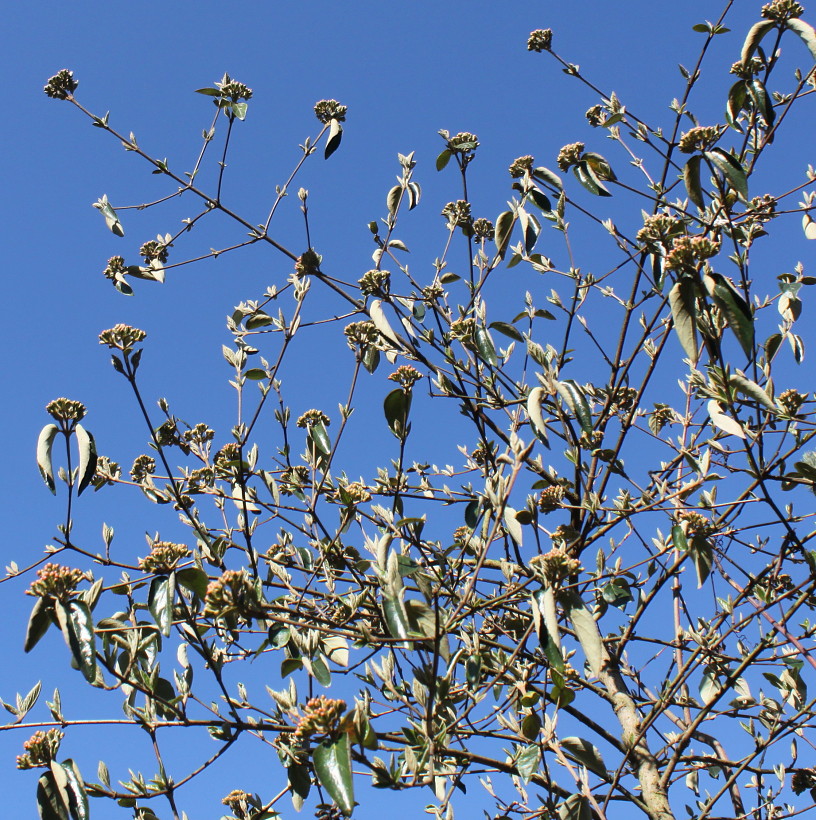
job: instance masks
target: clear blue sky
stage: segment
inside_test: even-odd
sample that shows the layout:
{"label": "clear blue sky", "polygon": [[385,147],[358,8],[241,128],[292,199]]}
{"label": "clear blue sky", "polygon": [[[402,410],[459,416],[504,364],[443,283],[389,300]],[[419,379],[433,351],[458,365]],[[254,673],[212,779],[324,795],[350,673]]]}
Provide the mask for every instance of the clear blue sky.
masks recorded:
{"label": "clear blue sky", "polygon": [[[397,173],[396,153],[415,151],[424,198],[409,239],[414,267],[428,269],[438,250],[443,203],[459,197],[454,178],[434,171],[440,129],[475,131],[481,142],[471,193],[479,215],[495,219],[509,195],[507,165],[528,152],[550,167],[561,145],[583,139],[604,154],[603,133],[588,130],[582,114],[597,98],[561,72],[548,55],[527,53],[526,40],[531,29],[552,27],[559,52],[644,118],[659,121],[683,86],[677,63],[692,64],[702,37],[690,28],[721,9],[714,0],[547,3],[531,1],[449,3],[354,0],[349,3],[268,1],[264,3],[59,3],[10,3],[4,12],[5,42],[1,58],[7,91],[0,145],[5,162],[2,225],[5,277],[2,356],[3,508],[2,563],[36,561],[64,511],[43,486],[34,464],[34,446],[48,400],[63,395],[84,401],[102,452],[127,465],[144,447],[144,435],[124,387],[97,341],[99,331],[121,321],[146,329],[151,339],[143,364],[146,394],[168,397],[180,417],[228,425],[232,404],[220,348],[228,339],[223,320],[234,304],[285,278],[291,265],[266,253],[237,254],[176,272],[161,286],[136,282],[136,296],[122,297],[100,275],[107,259],[118,252],[134,260],[141,242],[178,227],[176,211],[122,214],[127,234],[122,240],[108,233],[91,204],[105,192],[115,204],[143,202],[169,193],[166,183],[66,105],[46,98],[41,89],[48,76],[67,66],[80,81],[77,98],[124,133],[133,131],[147,150],[189,168],[212,113],[208,100],[191,92],[229,73],[255,90],[247,120],[239,130],[223,199],[259,222],[298,155],[297,145],[316,128],[311,106],[321,98],[335,98],[350,107],[342,148],[328,162],[315,158],[299,183],[310,189],[315,244],[330,271],[355,279],[370,266],[371,238],[365,225],[383,215],[385,194]],[[99,706],[72,670],[56,632],[28,657],[20,651],[29,604],[22,581],[0,585],[3,610],[1,695],[6,701],[42,677],[48,695],[59,684],[70,717],[92,716]],[[84,495],[76,512],[76,533],[97,544],[102,520],[133,540],[133,555],[144,554],[143,532],[156,530],[154,506],[112,507],[113,494]],[[718,120],[743,33],[758,14],[761,3],[740,0],[728,23],[735,32],[718,40],[706,97],[696,108],[700,119]],[[0,787],[7,816],[35,817],[33,774],[14,771],[14,758],[28,734],[0,732]],[[107,736],[76,728],[64,746],[93,780],[98,757],[109,759],[115,780],[117,751]],[[303,381],[303,407],[311,407],[338,385],[319,348],[303,354],[314,369]],[[180,801],[191,817],[216,817],[225,787],[212,780]],[[210,248],[229,235],[217,220],[214,233],[192,237],[192,247]],[[277,230],[284,244],[299,234],[297,220],[283,214]],[[795,236],[784,270],[811,251]],[[365,804],[355,816],[372,819],[396,797],[387,792],[380,808]],[[798,185],[803,168],[773,167]],[[119,695],[102,696],[109,714],[116,714]],[[251,767],[253,779],[267,764],[256,760]],[[96,802],[94,817],[113,817]],[[269,770],[279,777],[278,762],[270,759]],[[257,778],[243,788],[261,789]]]}

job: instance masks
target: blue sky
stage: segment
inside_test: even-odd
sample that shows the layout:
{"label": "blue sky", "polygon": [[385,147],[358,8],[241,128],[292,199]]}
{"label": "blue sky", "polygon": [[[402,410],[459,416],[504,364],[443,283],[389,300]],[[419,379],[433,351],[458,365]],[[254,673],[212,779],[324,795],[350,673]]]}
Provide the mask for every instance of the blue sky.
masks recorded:
{"label": "blue sky", "polygon": [[[329,162],[315,156],[298,182],[309,189],[315,244],[336,274],[355,279],[368,268],[373,247],[366,224],[383,216],[385,195],[398,171],[396,153],[415,151],[424,201],[405,229],[413,266],[428,273],[442,237],[441,206],[459,196],[453,172],[437,174],[433,162],[442,145],[437,130],[474,131],[482,143],[471,177],[477,215],[495,219],[509,195],[507,165],[528,152],[550,167],[563,144],[586,139],[593,151],[607,152],[602,133],[589,131],[582,115],[598,98],[561,72],[546,54],[528,54],[525,42],[531,29],[552,27],[559,52],[644,118],[658,121],[684,85],[676,64],[692,64],[701,38],[691,25],[718,14],[722,4],[711,0],[556,3],[528,2],[329,2],[61,4],[34,1],[5,9],[6,44],[0,57],[7,80],[5,123],[0,138],[5,167],[2,230],[6,250],[2,369],[4,450],[2,561],[26,565],[52,539],[63,508],[43,487],[34,463],[34,446],[48,400],[63,395],[84,401],[101,450],[126,466],[144,447],[144,435],[128,395],[96,339],[101,330],[121,321],[147,329],[150,343],[143,364],[145,393],[167,397],[180,417],[228,425],[232,406],[220,345],[228,340],[223,321],[234,305],[289,275],[290,263],[255,249],[173,272],[164,286],[137,282],[135,297],[122,297],[100,275],[107,258],[118,253],[134,258],[141,242],[179,226],[179,208],[121,214],[127,234],[123,240],[109,234],[91,204],[104,193],[116,204],[136,204],[170,193],[164,181],[71,109],[42,95],[44,80],[65,66],[75,71],[82,103],[100,115],[110,109],[112,125],[177,166],[191,166],[212,110],[207,99],[191,92],[229,73],[255,90],[246,122],[239,127],[223,198],[259,222],[298,155],[298,144],[316,129],[311,107],[318,99],[335,98],[350,107],[343,144]],[[45,692],[59,684],[72,717],[99,709],[80,685],[56,633],[29,657],[20,651],[28,605],[22,582],[0,585],[6,621],[0,640],[5,665],[0,694],[6,700],[43,677]],[[112,494],[84,495],[76,514],[77,533],[97,542],[102,520],[114,525],[143,555],[143,533],[157,528],[150,505],[114,506]],[[719,120],[733,60],[761,4],[741,0],[706,69],[712,79],[695,110],[701,119]],[[34,817],[34,777],[14,771],[13,758],[27,734],[0,732],[0,785],[8,815]],[[341,388],[325,348],[302,349],[301,412]],[[213,801],[227,791],[216,781],[181,802],[191,816],[217,816]],[[273,231],[285,244],[302,242],[293,196]],[[191,234],[190,247],[208,248],[235,234],[216,218],[211,233]],[[803,167],[770,163],[779,188],[800,183]],[[93,778],[97,753],[75,743],[69,749]],[[809,251],[799,234],[791,234],[789,268]],[[375,817],[373,804],[354,816]],[[115,714],[117,695],[109,695],[109,714]],[[781,139],[776,152],[784,160],[787,144]],[[389,441],[386,430],[368,446]]]}

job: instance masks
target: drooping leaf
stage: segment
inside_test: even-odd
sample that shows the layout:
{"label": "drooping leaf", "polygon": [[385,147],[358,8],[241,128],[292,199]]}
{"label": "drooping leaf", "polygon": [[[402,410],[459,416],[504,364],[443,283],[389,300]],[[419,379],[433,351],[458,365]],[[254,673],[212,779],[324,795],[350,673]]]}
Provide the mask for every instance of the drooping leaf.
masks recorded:
{"label": "drooping leaf", "polygon": [[742,131],[737,121],[741,112],[744,110],[748,95],[747,82],[741,79],[733,84],[728,94],[726,108],[726,119],[729,125],[739,131]]}
{"label": "drooping leaf", "polygon": [[772,126],[775,119],[775,111],[771,100],[761,79],[756,77],[746,83],[746,89],[750,96],[755,109],[762,117],[768,126]]}
{"label": "drooping leaf", "polygon": [[524,748],[515,760],[515,765],[519,776],[524,783],[528,783],[532,777],[538,770],[541,759],[541,751],[538,744],[531,743]]}
{"label": "drooping leaf", "polygon": [[308,667],[313,677],[324,687],[330,687],[332,678],[331,672],[323,657],[320,654],[308,661]]}
{"label": "drooping leaf", "polygon": [[714,147],[704,153],[705,157],[719,170],[726,179],[728,183],[744,202],[748,202],[748,195],[747,178],[744,169],[737,159],[720,147]]}
{"label": "drooping leaf", "polygon": [[389,393],[384,400],[384,411],[387,423],[392,432],[397,438],[401,440],[405,439],[409,431],[408,418],[411,405],[411,393],[406,391],[401,388],[397,388]]}
{"label": "drooping leaf", "polygon": [[740,424],[735,420],[725,414],[717,401],[713,399],[708,402],[707,409],[712,423],[719,429],[728,434],[736,436],[742,439],[746,438],[745,432]]}
{"label": "drooping leaf", "polygon": [[70,820],[88,820],[90,816],[89,810],[88,799],[83,780],[75,762],[69,758],[61,763],[51,762],[51,771],[63,802],[67,806]]}
{"label": "drooping leaf", "polygon": [[332,118],[330,122],[329,133],[324,152],[324,158],[327,159],[339,148],[341,142],[343,131],[342,125],[338,119]]}
{"label": "drooping leaf", "polygon": [[561,739],[560,744],[568,757],[578,762],[592,772],[602,777],[607,777],[607,770],[600,752],[595,746],[585,739],[578,737],[568,737]]}
{"label": "drooping leaf", "polygon": [[692,364],[696,364],[699,357],[699,352],[696,327],[696,290],[694,281],[689,278],[681,278],[674,284],[669,293],[668,299],[672,314],[674,328],[685,352]]}
{"label": "drooping leaf", "polygon": [[78,497],[90,484],[96,471],[97,463],[97,454],[96,447],[93,435],[84,428],[80,423],[75,424],[75,434],[77,442],[79,457],[79,465],[77,489]]}
{"label": "drooping leaf", "polygon": [[587,162],[582,161],[573,166],[573,172],[576,177],[587,190],[594,195],[608,197],[612,195]]}
{"label": "drooping leaf", "polygon": [[309,427],[308,436],[320,453],[327,456],[331,454],[331,443],[323,421],[318,421]]}
{"label": "drooping leaf", "polygon": [[541,402],[548,393],[541,387],[536,387],[531,390],[528,396],[527,403],[527,414],[536,432],[546,441],[547,439],[547,431],[543,415]]}
{"label": "drooping leaf", "polygon": [[592,820],[593,815],[590,806],[589,802],[586,797],[580,794],[574,794],[569,797],[558,807],[557,816],[558,820]]}
{"label": "drooping leaf", "polygon": [[498,361],[493,341],[487,329],[480,325],[475,329],[475,340],[477,349],[481,358],[489,364],[494,367],[498,366]]}
{"label": "drooping leaf", "polygon": [[446,148],[439,154],[436,160],[436,167],[437,171],[443,170],[447,165],[451,159],[452,153],[449,149]]}
{"label": "drooping leaf", "polygon": [[747,66],[765,34],[773,28],[775,23],[769,20],[762,20],[752,26],[747,35],[741,52],[740,61],[743,65]]}
{"label": "drooping leaf", "polygon": [[558,392],[580,425],[582,429],[587,435],[591,435],[593,430],[591,412],[583,390],[575,381],[571,380],[556,381],[555,385]]}
{"label": "drooping leaf", "polygon": [[351,763],[351,753],[350,740],[348,734],[344,733],[334,741],[325,741],[317,745],[313,751],[313,762],[318,780],[346,816],[351,816],[355,804]]}
{"label": "drooping leaf", "polygon": [[409,627],[408,618],[404,603],[399,596],[395,595],[383,594],[383,612],[386,624],[392,637],[396,638],[405,639],[409,637]]}
{"label": "drooping leaf", "polygon": [[63,797],[52,772],[47,770],[39,779],[36,794],[38,813],[41,820],[71,820],[68,807],[63,801]]}
{"label": "drooping leaf", "polygon": [[57,600],[54,603],[56,618],[66,642],[78,667],[88,681],[94,684],[97,671],[95,651],[95,640],[92,615],[88,606],[84,602],[73,600],[65,602]]}
{"label": "drooping leaf", "polygon": [[515,544],[521,547],[523,540],[523,530],[521,524],[516,516],[516,510],[509,506],[505,506],[503,515],[505,528]]}
{"label": "drooping leaf", "polygon": [[597,676],[602,672],[605,652],[597,624],[581,598],[573,591],[564,592],[564,604],[567,617],[572,625],[592,673]]}
{"label": "drooping leaf", "polygon": [[808,49],[813,59],[816,60],[816,31],[810,24],[799,18],[792,18],[787,20],[787,28],[798,35]]}
{"label": "drooping leaf", "polygon": [[522,343],[524,342],[524,338],[520,331],[513,325],[502,321],[495,321],[490,323],[489,327],[518,342]]}
{"label": "drooping leaf", "polygon": [[31,611],[27,626],[24,643],[24,650],[27,654],[35,646],[44,635],[53,622],[53,606],[46,599],[38,597]]}
{"label": "drooping leaf", "polygon": [[753,352],[754,334],[753,316],[749,305],[742,296],[725,277],[717,273],[707,273],[704,278],[704,282],[709,293],[725,316],[729,326],[737,338],[746,356],[750,358]]}
{"label": "drooping leaf", "polygon": [[509,245],[513,227],[516,221],[516,217],[512,211],[505,211],[500,214],[496,220],[494,240],[499,258],[503,258]]}
{"label": "drooping leaf", "polygon": [[209,581],[207,574],[202,570],[196,567],[188,567],[176,571],[175,575],[177,583],[194,593],[202,600],[205,598],[207,588]]}
{"label": "drooping leaf", "polygon": [[36,454],[38,467],[41,474],[52,494],[56,494],[55,484],[52,461],[52,454],[53,444],[56,436],[59,431],[56,425],[52,424],[48,424],[43,427],[38,438]]}
{"label": "drooping leaf", "polygon": [[532,176],[541,182],[547,183],[558,189],[563,189],[563,182],[559,176],[547,168],[542,166],[538,166],[532,172]]}
{"label": "drooping leaf", "polygon": [[740,371],[737,371],[730,376],[729,380],[731,385],[744,395],[756,401],[772,413],[776,414],[778,409],[765,390],[753,381],[749,379]]}
{"label": "drooping leaf", "polygon": [[688,195],[691,200],[700,210],[704,210],[705,206],[703,191],[700,178],[701,155],[692,155],[683,168],[683,179]]}
{"label": "drooping leaf", "polygon": [[401,199],[403,189],[399,184],[391,188],[387,196],[386,204],[389,214],[392,214],[396,213],[398,207]]}
{"label": "drooping leaf", "polygon": [[162,634],[166,637],[170,635],[173,621],[173,606],[175,594],[175,574],[155,576],[151,582],[148,597],[148,606],[151,613]]}
{"label": "drooping leaf", "polygon": [[401,347],[399,339],[390,324],[382,308],[382,300],[374,299],[369,306],[369,315],[371,320],[380,334],[396,347]]}

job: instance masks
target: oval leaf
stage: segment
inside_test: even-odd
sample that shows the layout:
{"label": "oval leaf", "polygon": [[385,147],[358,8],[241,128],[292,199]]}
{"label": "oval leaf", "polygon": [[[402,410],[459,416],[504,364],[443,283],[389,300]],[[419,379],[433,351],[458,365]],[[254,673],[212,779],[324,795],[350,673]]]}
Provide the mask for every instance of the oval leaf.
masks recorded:
{"label": "oval leaf", "polygon": [[80,423],[75,424],[75,433],[78,447],[79,457],[79,468],[77,490],[78,497],[91,482],[96,471],[97,461],[97,454],[96,447],[93,435],[84,428]]}
{"label": "oval leaf", "polygon": [[401,388],[397,388],[389,393],[384,400],[384,411],[387,423],[392,432],[398,439],[403,440],[407,435],[409,431],[408,422],[408,417],[411,405],[411,393],[407,392]]}
{"label": "oval leaf", "polygon": [[677,281],[670,290],[668,298],[676,333],[686,354],[693,364],[697,362],[699,355],[696,328],[696,302],[695,285],[692,280],[683,278]]}
{"label": "oval leaf", "polygon": [[814,60],[816,60],[816,30],[809,24],[798,18],[792,18],[787,21],[787,28],[797,34],[806,46]]}
{"label": "oval leaf", "polygon": [[342,126],[339,120],[333,118],[330,122],[329,134],[324,153],[324,158],[327,159],[338,149],[342,138],[343,131]]}
{"label": "oval leaf", "polygon": [[148,597],[148,606],[151,613],[162,634],[166,637],[170,635],[173,619],[173,601],[175,593],[175,578],[173,573],[155,577],[151,582]]}
{"label": "oval leaf", "polygon": [[92,683],[96,682],[96,669],[95,641],[92,616],[87,604],[76,600],[65,602],[56,600],[54,604],[56,617],[67,644],[78,667],[88,681]]}
{"label": "oval leaf", "polygon": [[683,179],[689,197],[693,204],[701,210],[705,208],[703,193],[700,178],[700,172],[701,156],[695,155],[688,160],[683,169]]}
{"label": "oval leaf", "polygon": [[599,676],[603,668],[604,659],[606,654],[597,624],[581,598],[575,592],[569,591],[564,593],[566,614],[573,627],[577,638],[583,650],[590,669],[595,676]]}
{"label": "oval leaf", "polygon": [[498,361],[492,339],[487,329],[479,325],[475,331],[475,342],[481,358],[489,364],[494,367],[498,366]]}
{"label": "oval leaf", "polygon": [[24,652],[28,652],[36,645],[46,632],[53,621],[53,607],[43,598],[38,598],[31,611],[26,631],[24,643]]}
{"label": "oval leaf", "polygon": [[353,780],[351,766],[350,740],[348,734],[344,733],[337,739],[330,742],[324,742],[316,746],[313,751],[313,761],[318,780],[346,816],[351,816],[355,804],[353,786]]}
{"label": "oval leaf", "polygon": [[52,451],[54,439],[59,431],[56,425],[52,424],[48,424],[41,431],[38,438],[36,455],[38,467],[44,480],[52,494],[56,494],[52,462]]}
{"label": "oval leaf", "polygon": [[747,178],[744,169],[737,159],[723,149],[715,147],[708,151],[704,152],[705,157],[719,170],[726,179],[731,187],[745,203],[748,199]]}

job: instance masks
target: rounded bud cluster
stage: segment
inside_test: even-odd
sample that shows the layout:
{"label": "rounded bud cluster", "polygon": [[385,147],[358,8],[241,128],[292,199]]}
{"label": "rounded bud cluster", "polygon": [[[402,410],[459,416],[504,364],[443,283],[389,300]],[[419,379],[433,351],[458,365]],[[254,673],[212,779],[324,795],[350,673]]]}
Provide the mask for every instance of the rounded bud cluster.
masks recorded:
{"label": "rounded bud cluster", "polygon": [[333,119],[337,120],[341,122],[345,121],[347,110],[347,106],[341,104],[337,101],[333,99],[323,100],[317,102],[314,107],[314,111],[315,115],[320,122],[324,124],[328,123]]}
{"label": "rounded bud cluster", "polygon": [[569,555],[561,547],[555,547],[545,554],[534,556],[530,561],[530,566],[534,574],[552,586],[556,586],[562,581],[577,573],[581,570],[581,561]]}
{"label": "rounded bud cluster", "polygon": [[237,614],[247,619],[260,615],[260,604],[255,586],[245,569],[239,570],[227,570],[217,579],[210,582],[207,588],[205,599],[204,616],[223,617],[232,614]]}
{"label": "rounded bud cluster", "polygon": [[129,352],[135,344],[143,341],[146,337],[146,332],[140,329],[124,324],[120,323],[109,329],[102,331],[99,335],[99,343],[106,345],[111,349],[117,349],[125,352]]}
{"label": "rounded bud cluster", "polygon": [[539,509],[543,512],[551,512],[561,507],[564,496],[564,488],[560,486],[556,485],[544,489],[539,496],[537,503]]}
{"label": "rounded bud cluster", "polygon": [[86,578],[86,574],[81,570],[67,567],[54,563],[49,563],[37,571],[37,580],[33,581],[26,593],[33,596],[43,598],[52,598],[64,602],[74,596],[77,585]]}
{"label": "rounded bud cluster", "polygon": [[577,143],[567,144],[560,149],[556,162],[562,171],[566,171],[571,167],[580,161],[585,149],[585,144],[581,142],[575,142]]}
{"label": "rounded bud cluster", "polygon": [[296,425],[301,428],[309,428],[321,422],[324,426],[330,426],[330,418],[324,413],[317,409],[310,409],[303,413],[298,419]]}
{"label": "rounded bud cluster", "polygon": [[86,414],[86,408],[81,402],[61,397],[50,401],[46,406],[46,410],[56,421],[72,421],[77,422],[82,420]]}
{"label": "rounded bud cluster", "polygon": [[762,17],[773,21],[783,23],[790,19],[799,18],[804,12],[804,7],[795,0],[776,0],[763,6],[760,13]]}
{"label": "rounded bud cluster", "polygon": [[43,89],[47,96],[56,99],[66,99],[73,94],[78,86],[78,81],[74,80],[72,70],[63,69],[49,79]]}
{"label": "rounded bud cluster", "polygon": [[64,735],[60,730],[53,728],[46,731],[38,731],[28,740],[23,743],[25,754],[17,756],[16,763],[18,769],[28,769],[38,767],[47,767],[55,759]]}
{"label": "rounded bud cluster", "polygon": [[478,218],[473,222],[472,227],[473,233],[476,238],[491,241],[494,237],[495,231],[493,222],[485,218]]}
{"label": "rounded bud cluster", "polygon": [[371,269],[358,280],[358,284],[363,295],[384,295],[388,292],[390,284],[390,272],[386,270]]}
{"label": "rounded bud cluster", "polygon": [[784,391],[777,398],[778,402],[789,415],[795,416],[803,405],[807,398],[807,394],[800,393],[796,390],[791,388]]}
{"label": "rounded bud cluster", "polygon": [[528,39],[527,44],[528,50],[540,53],[541,51],[550,50],[552,43],[552,29],[539,29],[531,32]]}
{"label": "rounded bud cluster", "polygon": [[511,177],[518,178],[530,173],[532,171],[534,163],[534,157],[530,155],[525,155],[514,160],[509,167],[509,173]]}
{"label": "rounded bud cluster", "polygon": [[464,227],[469,227],[472,222],[470,203],[465,200],[459,200],[455,202],[449,202],[442,209],[441,214],[447,218],[448,222],[448,227],[452,229],[457,226]]}
{"label": "rounded bud cluster", "polygon": [[715,126],[699,126],[691,129],[682,135],[678,144],[679,150],[683,153],[691,154],[697,151],[703,151],[707,150],[714,145],[719,137],[719,129]]}
{"label": "rounded bud cluster", "polygon": [[139,561],[139,566],[142,571],[158,575],[171,573],[176,567],[179,561],[190,556],[191,552],[186,545],[163,541],[157,541],[152,544],[151,552]]}
{"label": "rounded bud cluster", "polygon": [[393,373],[388,376],[388,379],[397,382],[403,389],[407,391],[411,390],[414,384],[422,378],[421,374],[413,367],[409,365],[401,365]]}
{"label": "rounded bud cluster", "polygon": [[296,741],[302,742],[317,734],[331,734],[337,731],[339,722],[346,707],[345,701],[331,698],[322,695],[311,699],[307,702],[302,715],[298,723],[293,736]]}

